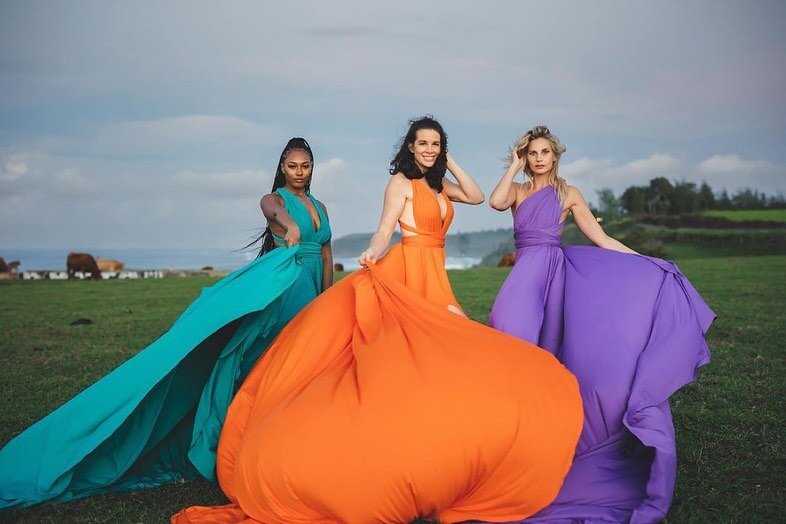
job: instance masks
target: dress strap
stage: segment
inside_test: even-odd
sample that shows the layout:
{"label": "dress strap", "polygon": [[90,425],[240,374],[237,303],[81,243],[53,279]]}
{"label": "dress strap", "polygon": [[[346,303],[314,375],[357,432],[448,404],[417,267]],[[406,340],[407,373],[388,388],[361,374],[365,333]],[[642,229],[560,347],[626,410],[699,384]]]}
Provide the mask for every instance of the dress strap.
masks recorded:
{"label": "dress strap", "polygon": [[421,230],[414,226],[411,226],[401,221],[399,221],[399,227],[403,230],[418,234],[430,234],[427,232],[425,232]]}
{"label": "dress strap", "polygon": [[284,239],[286,238],[280,237],[272,232],[272,230],[271,229],[270,233],[275,242],[276,242],[280,245],[281,245],[285,244],[286,240]]}
{"label": "dress strap", "polygon": [[445,236],[438,232],[424,231],[399,221],[399,227],[403,230],[417,234],[413,236],[402,236],[402,244],[407,245],[423,247],[445,247]]}
{"label": "dress strap", "polygon": [[[399,226],[402,231],[407,231],[416,234],[413,236],[402,236],[402,244],[408,246],[431,247],[439,247],[444,248],[445,244],[445,236],[443,232],[439,231],[431,231],[423,230],[415,226],[407,224],[399,220]],[[413,189],[413,216],[417,224],[417,218],[414,213],[415,209],[414,199],[423,197],[421,192],[425,189],[414,179],[410,179]]]}

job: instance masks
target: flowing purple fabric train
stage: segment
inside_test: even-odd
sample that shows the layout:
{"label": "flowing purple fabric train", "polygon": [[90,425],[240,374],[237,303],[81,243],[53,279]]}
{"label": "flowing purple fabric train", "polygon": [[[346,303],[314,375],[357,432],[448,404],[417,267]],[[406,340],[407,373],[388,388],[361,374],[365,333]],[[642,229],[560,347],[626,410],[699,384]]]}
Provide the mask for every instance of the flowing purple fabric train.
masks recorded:
{"label": "flowing purple fabric train", "polygon": [[657,258],[626,254],[594,247],[560,245],[562,210],[555,190],[549,185],[528,197],[514,214],[514,233],[517,250],[515,266],[498,294],[489,321],[492,327],[538,345],[555,354],[578,379],[586,418],[572,466],[555,502],[525,522],[573,523],[608,522],[643,523],[657,522],[665,517],[672,500],[676,474],[676,448],[674,431],[668,399],[675,391],[694,380],[699,367],[709,362],[709,350],[703,337],[716,316],[674,264]]}

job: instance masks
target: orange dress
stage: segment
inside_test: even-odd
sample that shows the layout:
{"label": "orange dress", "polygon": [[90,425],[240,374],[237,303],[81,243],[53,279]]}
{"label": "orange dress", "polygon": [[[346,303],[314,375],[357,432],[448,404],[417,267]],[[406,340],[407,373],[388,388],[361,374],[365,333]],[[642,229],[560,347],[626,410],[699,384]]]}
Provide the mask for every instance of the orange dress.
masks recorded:
{"label": "orange dress", "polygon": [[457,305],[445,271],[444,238],[454,212],[448,200],[447,216],[441,220],[439,202],[423,180],[413,180],[413,205],[416,227],[400,226],[419,234],[405,238],[377,264],[353,273],[316,299],[288,324],[251,371],[232,403],[219,441],[217,471],[220,485],[232,503],[224,507],[189,507],[172,517],[173,523],[379,523],[408,522],[420,516],[455,522],[474,519],[499,522],[523,519],[553,501],[569,468],[582,425],[582,404],[575,378],[549,352],[449,311],[447,305]]}

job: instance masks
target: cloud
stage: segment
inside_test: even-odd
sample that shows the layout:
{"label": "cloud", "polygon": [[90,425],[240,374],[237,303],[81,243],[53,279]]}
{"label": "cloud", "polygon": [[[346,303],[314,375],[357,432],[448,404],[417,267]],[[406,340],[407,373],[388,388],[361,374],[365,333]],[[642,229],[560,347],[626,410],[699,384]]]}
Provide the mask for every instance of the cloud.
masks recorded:
{"label": "cloud", "polygon": [[76,168],[69,168],[53,173],[50,178],[51,182],[51,187],[56,191],[65,195],[78,196],[89,196],[97,193],[97,188],[95,182],[91,181]]}
{"label": "cloud", "polygon": [[[212,197],[233,198],[253,196],[257,198],[269,192],[273,182],[274,173],[266,170],[252,169],[223,172],[200,172],[188,170],[177,173],[174,178],[177,185],[182,190],[195,193],[201,193]],[[346,161],[339,157],[335,157],[323,162],[319,162],[315,165],[312,189],[319,194],[321,198],[329,200],[339,200],[348,199],[357,184],[352,182],[352,174]]]}
{"label": "cloud", "polygon": [[660,153],[618,165],[612,159],[597,159],[583,158],[561,166],[561,173],[571,185],[576,185],[589,201],[595,201],[597,191],[603,188],[610,188],[618,194],[633,185],[646,185],[652,178],[664,177],[672,181],[686,181],[700,184],[706,181],[715,191],[726,190],[732,192],[747,188],[756,189],[769,194],[783,193],[786,188],[786,165],[781,165],[762,160],[746,160],[736,154],[726,155],[713,155],[697,163],[693,163],[681,160],[672,155]]}
{"label": "cloud", "polygon": [[312,189],[313,195],[327,206],[332,230],[335,237],[354,232],[366,232],[375,229],[381,213],[384,189],[390,177],[386,173],[380,174],[377,169],[371,170],[362,162],[349,162],[337,157],[316,165]]}
{"label": "cloud", "polygon": [[3,169],[0,173],[0,201],[5,202],[12,200],[19,202],[19,197],[25,197],[25,201],[45,201],[65,197],[83,197],[93,195],[98,191],[96,182],[83,174],[78,167],[71,165],[63,165],[60,160],[41,153],[28,152],[11,154],[2,161]]}
{"label": "cloud", "polygon": [[28,174],[29,170],[27,163],[22,159],[17,156],[8,158],[4,162],[3,168],[0,172],[0,181],[14,181]]}
{"label": "cloud", "polygon": [[[202,235],[220,238],[229,245],[242,246],[266,222],[259,209],[259,198],[270,191],[274,175],[270,170],[241,169],[233,171],[211,172],[183,171],[174,176],[177,199],[173,199],[171,206],[177,209],[170,214],[179,222],[170,224],[173,229],[182,227],[180,222],[186,222]],[[377,180],[377,184],[367,182],[362,174],[341,157],[332,157],[315,165],[312,189],[314,196],[327,206],[332,229],[338,235],[357,231],[359,227],[364,231],[373,228],[379,213],[379,206],[386,178]],[[190,208],[200,209],[198,214],[193,213]]]}
{"label": "cloud", "polygon": [[637,159],[621,164],[616,164],[612,159],[600,159],[582,158],[561,166],[561,175],[566,178],[571,185],[575,185],[589,201],[594,201],[596,192],[603,188],[610,188],[616,192],[620,192],[631,185],[646,185],[650,179],[661,176],[672,179],[684,176],[686,165],[671,155],[659,153],[645,158]]}
{"label": "cloud", "polygon": [[308,35],[314,38],[346,38],[369,37],[377,36],[381,33],[374,28],[369,26],[351,25],[343,26],[339,25],[333,26],[317,26],[308,31]]}
{"label": "cloud", "polygon": [[649,176],[655,173],[673,173],[682,168],[682,163],[678,160],[670,155],[666,154],[654,154],[647,158],[632,161],[615,169],[622,176],[628,175],[635,176]]}
{"label": "cloud", "polygon": [[312,190],[321,200],[338,202],[345,201],[350,202],[356,199],[358,195],[358,186],[362,184],[359,174],[354,172],[351,167],[343,158],[336,157],[323,162],[318,162],[315,166],[312,184]]}
{"label": "cloud", "polygon": [[700,162],[698,168],[700,172],[710,174],[720,174],[724,175],[733,174],[740,174],[744,175],[748,174],[778,172],[779,166],[767,161],[761,160],[749,161],[751,160],[743,160],[739,155],[734,154],[730,155],[714,155]]}
{"label": "cloud", "polygon": [[277,126],[258,123],[231,115],[191,114],[147,120],[131,120],[91,126],[83,133],[48,136],[33,142],[31,146],[54,154],[108,158],[117,157],[138,160],[151,157],[158,158],[182,158],[188,156],[195,158],[212,157],[223,155],[230,157],[279,139],[281,133]]}
{"label": "cloud", "polygon": [[[786,68],[773,67],[786,59],[786,33],[781,29],[786,4],[688,2],[667,9],[646,3],[589,4],[576,1],[549,6],[548,24],[500,24],[500,15],[509,20],[533,20],[538,6],[509,0],[490,8],[480,2],[456,8],[452,2],[376,4],[354,0],[317,4],[265,3],[219,6],[199,1],[162,4],[154,17],[130,4],[98,3],[79,5],[8,3],[0,20],[0,212],[4,220],[3,238],[41,246],[83,238],[91,242],[117,241],[127,245],[238,245],[234,235],[262,224],[258,198],[269,191],[280,148],[290,136],[307,136],[318,154],[313,193],[328,206],[336,235],[373,229],[379,220],[390,152],[408,117],[429,112],[441,119],[451,138],[451,148],[488,194],[504,170],[498,161],[508,143],[537,121],[546,123],[570,145],[562,173],[591,199],[600,187],[620,190],[661,175],[673,180],[708,181],[715,189],[751,186],[769,192],[784,191],[786,92]],[[487,206],[460,206],[452,229],[465,231],[510,225],[509,213],[490,213]],[[51,226],[60,216],[85,217],[80,227],[54,232]]]}
{"label": "cloud", "polygon": [[197,137],[209,139],[243,136],[258,131],[262,127],[249,121],[230,115],[202,115],[196,114],[150,120],[130,121],[118,124],[107,126],[106,130],[121,135],[136,136],[143,135],[155,140],[181,140],[185,137],[190,138]]}
{"label": "cloud", "polygon": [[230,198],[254,196],[259,196],[266,192],[264,188],[269,188],[274,174],[261,170],[240,170],[242,171],[215,173],[200,173],[192,171],[185,171],[175,174],[175,180],[178,186],[185,191],[223,198]]}

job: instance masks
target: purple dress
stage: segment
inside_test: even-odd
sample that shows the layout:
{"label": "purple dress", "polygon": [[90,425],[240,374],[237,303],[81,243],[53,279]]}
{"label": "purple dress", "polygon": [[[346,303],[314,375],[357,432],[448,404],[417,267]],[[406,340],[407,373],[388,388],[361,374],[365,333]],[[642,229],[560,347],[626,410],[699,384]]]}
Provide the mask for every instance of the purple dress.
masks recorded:
{"label": "purple dress", "polygon": [[516,263],[496,298],[488,323],[494,328],[536,344],[556,355],[579,380],[585,415],[585,421],[572,466],[555,502],[525,522],[657,522],[664,518],[671,504],[676,476],[676,448],[674,431],[668,399],[676,390],[695,379],[697,368],[709,362],[709,351],[703,336],[716,316],[674,264],[657,258],[627,254],[589,246],[560,246],[562,208],[554,188],[548,186],[530,195],[517,209],[514,216]]}

